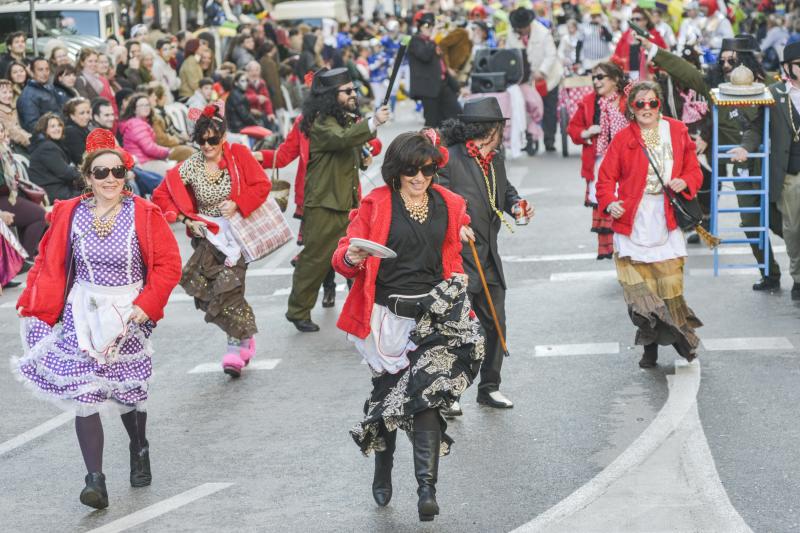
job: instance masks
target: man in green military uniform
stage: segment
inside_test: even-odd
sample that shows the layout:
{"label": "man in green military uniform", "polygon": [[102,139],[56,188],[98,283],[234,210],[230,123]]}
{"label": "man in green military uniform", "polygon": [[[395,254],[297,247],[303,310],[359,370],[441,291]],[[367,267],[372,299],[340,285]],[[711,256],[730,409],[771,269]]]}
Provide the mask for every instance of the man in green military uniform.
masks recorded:
{"label": "man in green military uniform", "polygon": [[[656,46],[648,40],[636,37],[641,41],[650,61],[686,87],[711,101],[710,90],[722,82],[728,82],[733,69],[742,63],[753,71],[757,82],[765,82],[763,71],[752,55],[754,48],[747,37],[723,38],[718,64],[711,69],[707,77],[693,65],[684,59]],[[762,140],[756,123],[759,119],[758,107],[721,107],[718,114],[718,138],[720,145],[732,145],[737,146],[730,150],[735,173],[748,172],[753,175],[760,173],[760,161],[748,162],[747,146],[758,146]],[[762,279],[751,287],[756,291],[773,290],[780,288],[780,268],[769,245],[769,276],[761,269]],[[759,195],[737,195],[739,207],[758,207],[760,203]],[[760,225],[759,213],[740,213],[742,227],[756,227]],[[780,216],[771,203],[770,225],[776,234],[781,235]],[[760,186],[758,182],[733,182],[738,191],[757,190]],[[711,142],[710,131],[697,141],[698,153],[702,153]],[[751,249],[758,263],[764,263],[764,253],[757,244],[751,242]],[[720,176],[726,174],[726,161],[722,160],[719,167]],[[758,232],[745,232],[748,238],[758,238]]]}
{"label": "man in green military uniform", "polygon": [[301,332],[319,331],[319,326],[312,321],[310,314],[315,304],[323,280],[331,268],[331,258],[339,239],[345,235],[350,210],[358,206],[360,197],[359,172],[364,156],[362,152],[364,144],[375,136],[376,129],[390,118],[388,107],[381,107],[369,120],[359,120],[357,91],[346,68],[319,71],[314,77],[311,93],[303,105],[300,129],[309,139],[309,157],[304,194],[303,228],[304,246],[295,267],[286,317]]}

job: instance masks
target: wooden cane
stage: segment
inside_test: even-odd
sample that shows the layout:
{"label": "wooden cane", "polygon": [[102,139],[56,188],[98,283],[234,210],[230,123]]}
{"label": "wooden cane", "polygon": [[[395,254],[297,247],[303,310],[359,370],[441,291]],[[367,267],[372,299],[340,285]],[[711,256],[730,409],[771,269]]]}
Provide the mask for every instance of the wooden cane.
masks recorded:
{"label": "wooden cane", "polygon": [[510,355],[508,351],[503,332],[501,328],[494,304],[490,293],[483,269],[478,256],[474,241],[470,238],[469,243],[478,271],[490,310],[492,317],[505,357]]}

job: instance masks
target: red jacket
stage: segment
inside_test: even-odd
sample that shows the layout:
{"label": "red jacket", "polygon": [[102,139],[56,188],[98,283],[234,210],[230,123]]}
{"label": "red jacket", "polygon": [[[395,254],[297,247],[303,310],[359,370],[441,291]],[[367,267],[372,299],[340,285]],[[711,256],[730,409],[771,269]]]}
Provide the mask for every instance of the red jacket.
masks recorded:
{"label": "red jacket", "polygon": [[[643,150],[643,143],[639,126],[635,122],[618,133],[611,143],[600,167],[596,190],[599,210],[605,211],[609,204],[618,200],[623,200],[624,215],[612,222],[612,230],[623,235],[630,235],[637,210],[644,193],[649,162]],[[687,126],[679,121],[664,117],[670,126],[671,141],[674,159],[671,178],[682,178],[687,184],[688,188],[681,193],[688,199],[694,198],[702,183],[703,177],[695,152],[695,144],[689,136]],[[672,230],[678,227],[666,194],[664,194],[665,208],[668,229]]]}
{"label": "red jacket", "polygon": [[[245,97],[250,105],[250,109],[259,111],[266,117],[273,114],[273,107],[266,84],[263,80],[259,79],[255,85],[251,82],[248,83],[247,90],[245,92]],[[266,97],[265,103],[261,104],[258,101],[258,96],[262,96]]]}
{"label": "red jacket", "polygon": [[[85,195],[70,200],[56,201],[52,212],[47,215],[50,225],[41,241],[38,255],[27,277],[26,287],[16,303],[21,315],[35,317],[54,327],[61,315],[71,280],[67,280],[68,264],[71,250],[70,235],[75,210]],[[154,323],[163,318],[163,310],[173,289],[181,278],[181,260],[177,243],[171,230],[158,207],[138,196],[134,196],[135,228],[145,268],[144,289],[134,301]]]}
{"label": "red jacket", "polygon": [[[368,257],[359,267],[352,268],[343,261],[351,237],[364,238],[385,245],[388,239],[391,224],[392,212],[391,190],[386,185],[373,190],[363,199],[359,208],[351,211],[347,235],[340,239],[338,246],[332,257],[332,265],[335,270],[347,278],[355,278],[354,284],[348,295],[337,323],[339,328],[362,339],[369,336],[371,315],[374,303],[376,280],[381,260],[373,256]],[[432,188],[443,197],[448,211],[448,223],[442,253],[444,279],[450,278],[453,273],[463,273],[461,253],[462,245],[459,234],[462,226],[469,224],[470,220],[466,212],[466,202],[462,197],[435,183]]]}
{"label": "red jacket", "polygon": [[[597,136],[587,139],[581,138],[581,133],[592,125],[593,125],[596,101],[596,93],[592,93],[585,96],[579,104],[568,125],[567,132],[574,143],[583,146],[582,157],[581,176],[587,181],[594,181],[594,168],[596,156],[596,142]],[[620,96],[620,111],[624,113],[625,109],[625,96]]]}
{"label": "red jacket", "polygon": [[[622,34],[611,60],[622,68],[626,73],[630,71],[630,48],[635,39],[633,30],[629,29]],[[650,40],[659,47],[667,50],[668,48],[660,33],[654,29],[649,29]],[[650,68],[651,74],[654,70]]]}
{"label": "red jacket", "polygon": [[[300,129],[300,123],[303,117],[299,115],[294,122],[284,142],[275,150],[262,150],[262,167],[266,169],[277,168],[282,168],[288,165],[295,159],[299,157],[298,165],[295,177],[295,203],[298,208],[303,208],[305,178],[309,156],[309,139]],[[382,144],[376,136],[368,142],[372,156],[377,156],[381,152]]]}
{"label": "red jacket", "polygon": [[[243,217],[247,217],[265,201],[271,189],[271,184],[248,148],[239,144],[230,144],[225,142],[223,146],[223,157],[219,164],[220,168],[228,168],[231,176],[232,188],[230,199],[236,203]],[[168,171],[165,178],[152,194],[152,201],[161,208],[167,221],[175,222],[179,213],[191,219],[205,222],[209,230],[216,234],[219,229],[218,225],[201,217],[198,213],[196,200],[193,194],[185,185],[180,176],[178,165]],[[234,165],[229,165],[229,161],[234,161]]]}

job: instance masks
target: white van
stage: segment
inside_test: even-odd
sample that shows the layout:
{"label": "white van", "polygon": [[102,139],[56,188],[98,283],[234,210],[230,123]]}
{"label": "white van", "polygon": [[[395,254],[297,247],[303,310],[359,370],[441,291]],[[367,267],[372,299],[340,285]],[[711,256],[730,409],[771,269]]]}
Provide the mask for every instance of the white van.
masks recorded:
{"label": "white van", "polygon": [[[112,35],[119,36],[119,15],[116,2],[110,0],[86,1],[74,0],[41,0],[35,3],[37,36],[44,37],[92,36],[104,40]],[[6,35],[15,31],[21,31],[31,35],[30,4],[27,0],[7,3],[0,3],[0,36],[4,39]]]}

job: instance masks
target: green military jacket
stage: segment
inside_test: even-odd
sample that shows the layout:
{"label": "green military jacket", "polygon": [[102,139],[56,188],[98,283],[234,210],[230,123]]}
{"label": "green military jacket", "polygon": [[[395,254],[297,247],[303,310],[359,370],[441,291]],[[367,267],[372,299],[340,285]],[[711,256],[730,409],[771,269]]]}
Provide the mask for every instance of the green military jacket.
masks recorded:
{"label": "green military jacket", "polygon": [[[753,143],[758,134],[753,127],[758,117],[758,107],[722,107],[718,109],[719,137],[719,144],[724,145],[733,145],[737,146]],[[679,80],[682,86],[686,87],[705,97],[711,106],[711,93],[702,73],[693,65],[682,58],[663,49],[659,48],[653,59],[655,65],[665,71],[675,80]],[[711,146],[711,138],[704,140]]]}
{"label": "green military jacket", "polygon": [[331,210],[348,212],[359,205],[359,170],[361,162],[361,151],[363,144],[376,136],[370,129],[368,119],[343,128],[333,117],[327,116],[314,121],[309,136],[309,154],[304,193],[304,207],[323,207]]}

